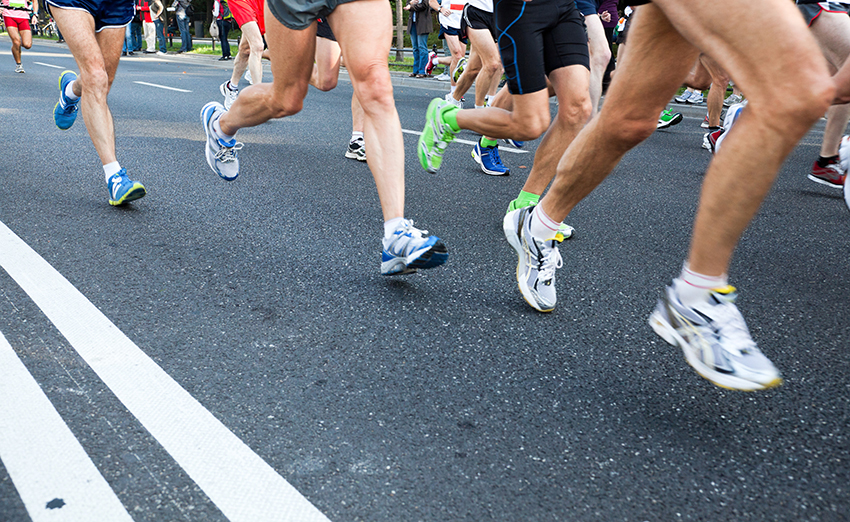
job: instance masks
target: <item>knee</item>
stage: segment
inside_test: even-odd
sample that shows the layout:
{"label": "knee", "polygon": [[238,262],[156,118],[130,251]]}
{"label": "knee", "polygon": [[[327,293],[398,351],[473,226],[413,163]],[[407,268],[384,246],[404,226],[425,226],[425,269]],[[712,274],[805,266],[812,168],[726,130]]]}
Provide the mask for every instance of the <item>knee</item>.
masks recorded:
{"label": "knee", "polygon": [[515,119],[513,127],[512,138],[523,141],[530,141],[536,139],[544,133],[548,128],[551,118],[547,106],[545,111],[540,111],[531,115],[527,114]]}
{"label": "knee", "polygon": [[251,39],[248,43],[251,54],[261,58],[264,50],[264,47],[262,39]]}
{"label": "knee", "polygon": [[494,74],[498,73],[501,69],[501,61],[498,59],[494,60],[489,60],[485,65],[484,63],[484,68],[487,73]]}
{"label": "knee", "polygon": [[598,43],[590,48],[590,58],[592,66],[597,67],[607,67],[612,55],[611,50],[607,43],[607,40]]}
{"label": "knee", "polygon": [[107,73],[104,69],[98,68],[81,73],[81,86],[84,92],[89,96],[104,96],[108,93],[110,81]]}
{"label": "knee", "polygon": [[657,129],[657,115],[643,118],[633,117],[621,117],[607,118],[600,112],[599,119],[599,125],[603,127],[605,133],[610,137],[608,141],[618,149],[628,150],[636,146],[648,138]]}
{"label": "knee", "polygon": [[568,100],[559,100],[557,120],[560,124],[569,127],[576,127],[580,128],[584,126],[590,118],[592,113],[592,103],[589,94],[584,92],[584,95],[575,97]]}
{"label": "knee", "polygon": [[320,90],[326,92],[332,90],[337,86],[338,82],[338,75],[329,74],[327,75],[319,74],[316,81],[315,87]]}
{"label": "knee", "polygon": [[296,114],[302,110],[304,97],[306,96],[306,86],[303,88],[296,88],[290,89],[283,95],[277,95],[272,98],[268,104],[271,109],[273,118],[282,118]]}
{"label": "knee", "polygon": [[377,66],[374,71],[370,71],[358,78],[357,96],[365,112],[374,114],[380,112],[385,112],[395,110],[392,86],[388,74],[384,74]]}

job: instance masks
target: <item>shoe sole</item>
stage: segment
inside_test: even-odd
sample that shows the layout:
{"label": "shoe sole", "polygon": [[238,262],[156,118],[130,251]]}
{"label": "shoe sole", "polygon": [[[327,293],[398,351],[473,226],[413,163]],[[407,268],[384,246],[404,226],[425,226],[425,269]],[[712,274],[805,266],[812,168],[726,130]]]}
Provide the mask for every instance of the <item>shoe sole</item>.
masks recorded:
{"label": "shoe sole", "polygon": [[133,187],[119,200],[109,200],[109,204],[113,206],[119,206],[132,201],[138,200],[146,195],[146,189],[141,183],[135,182]]}
{"label": "shoe sole", "polygon": [[657,126],[657,130],[660,129],[665,129],[678,124],[683,121],[683,117],[681,113],[677,113],[670,121],[661,123]]}
{"label": "shoe sole", "polygon": [[362,162],[366,162],[367,158],[364,156],[354,152],[345,151],[345,157],[350,159],[354,159]]}
{"label": "shoe sole", "polygon": [[[71,128],[75,122],[76,116],[68,127],[61,127],[56,121],[56,117],[55,117],[57,109],[59,109],[62,101],[58,101],[54,107],[54,122],[57,127],[61,130],[67,130]],[[67,70],[60,73],[59,81],[60,97],[64,95],[63,93],[62,80],[65,75],[69,73],[75,74],[73,71]]]}
{"label": "shoe sole", "polygon": [[[523,298],[531,307],[540,312],[544,313],[548,313],[555,309],[555,304],[548,308],[542,307],[534,298],[530,291],[523,275],[527,268],[525,261],[526,253],[522,245],[522,240],[515,230],[512,213],[508,213],[503,219],[503,232],[509,244],[514,250],[518,258],[516,273],[515,272],[518,287]],[[522,222],[517,226],[522,227]]]}
{"label": "shoe sole", "polygon": [[[426,114],[426,123],[422,133],[419,137],[417,147],[417,154],[421,165],[423,169],[430,173],[436,173],[439,169],[441,165],[441,155],[435,154],[429,154],[427,145],[425,143],[425,136],[429,129],[433,136],[435,143],[436,141],[437,131],[434,120],[439,110],[441,104],[446,102],[440,98],[435,98],[429,104]],[[435,156],[440,160],[436,167],[431,160],[431,156]]]}
{"label": "shoe sole", "polygon": [[662,316],[656,309],[650,316],[648,322],[653,331],[669,344],[680,348],[684,354],[686,362],[701,376],[715,385],[725,389],[740,391],[757,391],[777,387],[783,383],[783,379],[780,377],[763,384],[715,372],[705,365],[693,351],[689,349],[688,344]]}
{"label": "shoe sole", "polygon": [[[215,160],[214,155],[211,154],[211,149],[209,145],[210,136],[209,121],[216,108],[216,102],[210,102],[202,108],[200,115],[202,125],[205,131],[206,140],[205,145],[205,156],[208,164],[213,172],[226,181],[233,181],[238,177],[238,173],[232,177],[226,177],[214,168]],[[205,114],[209,112],[209,115]]]}
{"label": "shoe sole", "polygon": [[844,184],[837,184],[823,179],[816,176],[810,173],[807,177],[812,181],[833,188],[840,189],[838,190],[844,189]]}
{"label": "shoe sole", "polygon": [[405,275],[415,273],[420,269],[428,269],[436,267],[446,263],[448,259],[448,253],[444,244],[438,239],[435,243],[419,250],[415,251],[405,258],[397,257],[389,261],[382,262],[381,269],[381,275]]}

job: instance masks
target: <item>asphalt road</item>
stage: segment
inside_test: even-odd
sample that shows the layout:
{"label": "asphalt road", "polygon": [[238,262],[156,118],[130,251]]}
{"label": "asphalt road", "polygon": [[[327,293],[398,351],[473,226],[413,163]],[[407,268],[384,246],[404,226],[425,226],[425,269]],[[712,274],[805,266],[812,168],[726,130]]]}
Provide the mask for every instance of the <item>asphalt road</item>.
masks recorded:
{"label": "asphalt road", "polygon": [[[437,175],[422,171],[414,154],[416,135],[405,133],[407,216],[445,240],[451,255],[445,267],[393,279],[379,275],[382,216],[368,166],[342,157],[350,130],[348,82],[329,93],[311,91],[300,114],[240,132],[242,171],[235,183],[222,182],[205,164],[199,108],[214,98],[230,71],[205,57],[138,57],[122,60],[110,97],[120,162],[150,193],[124,208],[110,208],[98,159],[81,119],[65,133],[51,122],[59,72],[75,65],[65,45],[38,42],[23,56],[27,74],[14,74],[7,40],[0,40],[0,115],[6,143],[0,171],[0,245],[17,245],[0,272],[0,330],[10,346],[0,372],[7,384],[0,401],[0,521],[63,520],[89,494],[88,483],[34,464],[36,456],[51,455],[49,446],[28,454],[15,439],[56,441],[64,428],[85,452],[70,468],[88,463],[107,485],[97,491],[136,521],[217,520],[447,521],[846,520],[850,511],[850,349],[848,316],[850,216],[839,191],[811,183],[805,177],[818,151],[822,122],[794,151],[737,251],[730,275],[753,335],[787,380],[778,390],[746,394],[719,389],[693,373],[679,352],[656,337],[645,322],[661,289],[680,269],[709,154],[701,148],[700,114],[655,135],[628,155],[609,178],[569,216],[577,235],[560,246],[565,265],[558,273],[559,305],[552,314],[538,314],[522,301],[514,279],[515,256],[501,234],[501,218],[532,163],[532,154],[502,152],[513,174],[500,178],[480,174],[465,144],[452,144]],[[404,80],[394,90],[403,129],[420,132],[428,99],[446,92],[445,83]],[[50,426],[23,385],[11,385],[14,354],[37,385],[60,417]],[[23,260],[14,279],[7,265]]]}

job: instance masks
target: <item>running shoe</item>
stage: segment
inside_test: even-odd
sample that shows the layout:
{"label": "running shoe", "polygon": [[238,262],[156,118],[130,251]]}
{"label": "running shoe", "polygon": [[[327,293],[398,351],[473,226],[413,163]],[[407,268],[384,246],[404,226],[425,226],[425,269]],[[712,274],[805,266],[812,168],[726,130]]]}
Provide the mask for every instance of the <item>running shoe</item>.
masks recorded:
{"label": "running shoe", "polygon": [[220,91],[224,98],[224,106],[225,110],[229,110],[238,97],[239,92],[238,88],[234,89],[231,85],[229,80],[220,85]]}
{"label": "running shoe", "polygon": [[677,124],[681,122],[683,118],[682,114],[677,112],[675,113],[669,109],[665,109],[661,114],[658,120],[657,129],[664,129]]}
{"label": "running shoe", "polygon": [[142,198],[146,195],[146,188],[139,182],[130,180],[124,167],[119,172],[110,177],[106,184],[110,195],[109,202],[110,205],[117,206]]}
{"label": "running shoe", "polygon": [[435,98],[429,104],[426,115],[426,124],[418,141],[417,151],[421,166],[429,172],[434,173],[440,168],[443,154],[450,142],[454,140],[455,133],[444,119],[443,114],[452,111],[457,111],[457,107],[440,98]]}
{"label": "running shoe", "polygon": [[18,63],[17,65],[16,63],[15,72],[18,73],[25,73],[25,71],[22,65],[23,64]]}
{"label": "running shoe", "polygon": [[213,128],[213,123],[226,112],[223,106],[216,102],[209,102],[202,109],[200,114],[206,137],[205,154],[209,167],[222,178],[228,181],[235,180],[239,173],[238,152],[244,145],[233,138],[227,142],[217,136]]}
{"label": "running shoe", "polygon": [[697,105],[695,104],[700,104],[704,102],[704,97],[701,91],[694,91],[689,97],[687,100],[687,103]]}
{"label": "running shoe", "polygon": [[462,57],[458,62],[455,68],[453,69],[451,74],[454,81],[457,82],[459,78],[463,72],[468,60],[467,57]]}
{"label": "running shoe", "polygon": [[839,161],[843,170],[846,172],[850,169],[850,136],[845,135],[842,138],[839,149]]}
{"label": "running shoe", "polygon": [[845,178],[845,182],[843,190],[845,202],[849,210],[850,208],[850,183],[847,183]]}
{"label": "running shoe", "polygon": [[675,101],[679,103],[686,103],[693,93],[694,95],[693,91],[684,90],[682,94],[674,98]]}
{"label": "running shoe", "polygon": [[524,147],[525,142],[508,138],[509,139],[504,139],[505,143],[516,148],[520,149]]}
{"label": "running shoe", "polygon": [[709,122],[709,118],[707,112],[706,115],[703,121],[700,126],[702,126],[700,127],[706,129],[710,128]]}
{"label": "running shoe", "polygon": [[541,312],[549,312],[553,310],[556,304],[555,271],[562,266],[562,259],[556,245],[565,239],[560,232],[555,233],[555,237],[542,240],[532,237],[529,230],[531,214],[534,207],[530,206],[510,212],[503,218],[503,229],[507,240],[518,256],[516,275],[519,288],[523,297],[529,305]]}
{"label": "running shoe", "polygon": [[364,139],[360,138],[353,141],[350,141],[346,152],[345,153],[345,157],[351,159],[355,159],[359,161],[363,162],[367,161],[365,150],[365,144]]}
{"label": "running shoe", "polygon": [[[572,237],[575,231],[574,227],[570,226],[565,223],[561,223],[559,227],[559,231],[563,236],[564,239],[568,239]],[[530,206],[535,206],[537,203],[530,203],[523,205],[519,202],[519,198],[515,199],[510,202],[506,214],[516,210]]]}
{"label": "running shoe", "polygon": [[702,148],[709,150],[712,154],[716,153],[719,146],[718,144],[722,135],[725,133],[725,128],[720,128],[709,133],[705,133],[702,145]]}
{"label": "running shoe", "polygon": [[412,220],[403,219],[390,238],[383,238],[383,244],[381,270],[381,275],[401,275],[416,272],[419,268],[426,269],[431,268],[444,264],[448,258],[447,248],[437,236],[428,236],[428,231],[415,228]]}
{"label": "running shoe", "polygon": [[498,146],[482,147],[480,142],[476,144],[471,153],[472,157],[480,166],[482,171],[486,174],[494,176],[502,176],[509,175],[510,169],[503,165],[500,158]]}
{"label": "running shoe", "polygon": [[459,109],[463,109],[463,100],[455,100],[452,95],[451,93],[450,93],[446,95],[444,99],[448,102],[454,105]]}
{"label": "running shoe", "polygon": [[450,76],[445,72],[444,72],[439,75],[434,77],[435,80],[442,81],[450,81]]}
{"label": "running shoe", "polygon": [[60,95],[59,100],[54,108],[54,121],[57,127],[62,130],[66,130],[70,128],[75,121],[77,114],[78,106],[80,99],[72,100],[65,95],[66,86],[78,77],[73,71],[67,70],[60,75],[59,80]]}
{"label": "running shoe", "polygon": [[739,103],[743,100],[743,97],[734,93],[730,95],[724,100],[723,105],[729,107],[732,105]]}
{"label": "running shoe", "polygon": [[842,168],[840,162],[836,161],[821,168],[816,159],[812,167],[812,172],[808,175],[808,179],[818,183],[838,189],[842,189],[845,183],[846,177],[846,173]]}
{"label": "running shoe", "polygon": [[779,372],[771,362],[759,349],[751,337],[743,317],[735,305],[737,295],[734,287],[728,286],[711,290],[708,301],[695,307],[688,307],[682,304],[672,286],[668,286],[649,319],[649,323],[653,330],[668,343],[681,348],[688,363],[703,377],[723,388],[745,391],[762,390],[780,385],[783,381]]}
{"label": "running shoe", "polygon": [[432,72],[436,64],[435,62],[437,55],[435,51],[430,51],[428,57],[428,61],[425,68],[426,75],[431,75]]}

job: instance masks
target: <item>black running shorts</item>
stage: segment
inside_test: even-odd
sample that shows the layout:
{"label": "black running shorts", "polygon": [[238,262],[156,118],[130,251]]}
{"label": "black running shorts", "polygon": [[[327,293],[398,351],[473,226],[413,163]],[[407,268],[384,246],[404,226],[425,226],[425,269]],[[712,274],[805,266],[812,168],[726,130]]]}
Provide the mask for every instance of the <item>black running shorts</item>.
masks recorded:
{"label": "black running shorts", "polygon": [[461,25],[460,32],[463,39],[468,33],[468,29],[472,29],[489,30],[494,39],[496,39],[496,32],[493,14],[475,7],[469,4],[465,4],[461,20]]}
{"label": "black running shorts", "polygon": [[512,0],[497,0],[494,7],[497,32],[497,42],[506,74],[509,91],[513,94],[526,94],[546,89],[546,75],[556,69],[573,65],[581,65],[589,69],[589,56],[586,29],[583,17],[577,9],[573,0],[535,0],[528,2],[519,2]]}
{"label": "black running shorts", "polygon": [[317,37],[327,39],[335,42],[336,39],[329,24],[325,18],[319,18],[317,25]]}

